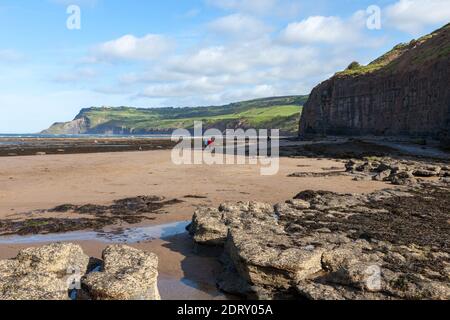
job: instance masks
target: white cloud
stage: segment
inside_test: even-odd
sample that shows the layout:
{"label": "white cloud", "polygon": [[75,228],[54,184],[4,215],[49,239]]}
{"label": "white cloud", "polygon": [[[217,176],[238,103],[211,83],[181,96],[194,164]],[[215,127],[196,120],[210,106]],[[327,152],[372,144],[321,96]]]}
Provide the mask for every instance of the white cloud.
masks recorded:
{"label": "white cloud", "polygon": [[229,35],[239,38],[252,39],[260,37],[267,33],[271,31],[271,28],[266,25],[260,20],[248,15],[238,13],[219,18],[209,24],[210,29],[218,33],[222,34]]}
{"label": "white cloud", "polygon": [[269,39],[261,39],[263,40],[247,41],[220,46],[206,47],[189,54],[180,55],[168,61],[165,67],[173,73],[174,72],[191,76],[205,75],[209,76],[226,75],[231,75],[237,78],[244,74],[253,70],[274,67],[278,67],[295,64],[308,64],[318,56],[317,52],[314,48],[305,46],[301,48],[282,46]]}
{"label": "white cloud", "polygon": [[117,39],[100,44],[95,48],[94,53],[95,59],[92,61],[111,60],[153,60],[161,56],[172,48],[172,41],[161,35],[149,34],[140,38],[133,35],[126,35]]}
{"label": "white cloud", "polygon": [[243,60],[232,58],[233,53],[228,50],[225,46],[216,46],[210,47],[202,48],[192,54],[188,54],[175,57],[168,62],[168,68],[177,72],[196,75],[201,74],[208,75],[226,72],[229,73],[239,73],[245,71],[248,66]]}
{"label": "white cloud", "polygon": [[450,0],[400,0],[392,5],[388,6],[385,10],[387,21],[389,24],[399,29],[413,34],[417,34],[423,31],[426,26],[449,23],[450,19]]}
{"label": "white cloud", "polygon": [[[142,74],[127,74],[121,79],[127,86],[138,86],[147,83],[144,89],[139,90],[138,97],[157,98],[166,99],[166,103],[170,105],[213,103],[226,103],[236,100],[257,98],[266,96],[307,93],[310,88],[316,84],[317,78],[321,79],[336,68],[335,58],[327,58],[325,62],[317,49],[310,47],[293,47],[283,46],[267,39],[235,43],[226,46],[201,48],[197,51],[192,53],[178,56],[149,70]],[[302,83],[301,87],[291,82]]]}
{"label": "white cloud", "polygon": [[[8,92],[10,84],[27,81],[33,90],[42,78],[42,70],[51,75],[58,74],[54,80],[73,91],[52,96],[36,97],[22,88],[15,96],[18,100],[26,92],[23,102],[11,99],[5,105],[2,93],[2,105],[14,110],[20,105],[17,120],[29,105],[39,104],[52,106],[37,126],[40,130],[49,124],[49,113],[53,121],[70,119],[81,106],[101,105],[190,106],[218,104],[261,97],[296,94],[305,94],[316,85],[355,60],[366,63],[381,51],[366,51],[362,48],[381,34],[365,30],[365,12],[358,12],[349,18],[334,16],[317,16],[294,21],[286,15],[295,13],[301,1],[295,0],[203,0],[227,11],[224,16],[208,23],[189,25],[188,29],[171,34],[177,38],[177,51],[171,50],[175,44],[166,35],[150,34],[141,37],[130,34],[94,46],[82,60],[78,59],[81,48],[76,48],[65,60],[64,68],[73,62],[73,70],[68,74],[59,74],[61,68],[57,60],[49,59],[52,68],[41,65],[34,78],[29,76],[30,68],[24,65],[19,78],[17,64],[6,64],[12,71],[3,72],[0,78],[4,92]],[[0,50],[0,62],[16,60],[21,55],[11,50]],[[390,10],[391,18],[398,21],[404,11],[397,9]],[[195,17],[201,11],[193,9],[176,18]],[[93,66],[88,64],[100,62],[134,62]],[[42,92],[47,90],[49,81],[45,81]],[[64,105],[64,115],[57,110]],[[18,80],[11,82],[11,76]],[[63,3],[67,0],[54,0]]]}
{"label": "white cloud", "polygon": [[[251,7],[257,12],[268,6],[269,2],[264,3],[235,1],[215,1],[216,5],[242,11],[219,18],[207,24],[214,36],[213,41],[207,37],[202,41],[190,43],[177,53],[169,51],[171,43],[163,35],[150,35],[140,38],[129,35],[98,45],[91,56],[84,62],[113,61],[120,60],[141,62],[119,74],[115,74],[118,83],[114,85],[109,82],[97,87],[94,91],[106,94],[127,95],[139,101],[157,102],[162,106],[198,105],[211,103],[220,104],[236,100],[257,98],[266,96],[296,94],[305,94],[318,83],[361,56],[353,48],[364,46],[365,38],[361,41],[365,24],[365,12],[358,12],[347,19],[336,17],[311,17],[302,21],[292,23],[282,30],[280,36],[264,24],[263,20],[250,13],[243,12]],[[327,50],[320,49],[323,43],[333,45]],[[222,35],[230,35],[234,41],[226,41]],[[252,7],[252,3],[263,7]]]}
{"label": "white cloud", "polygon": [[227,102],[244,100],[251,99],[263,98],[265,97],[276,96],[280,91],[272,85],[268,84],[257,85],[253,86],[240,88],[235,90],[231,91],[224,92],[221,96],[222,100]]}
{"label": "white cloud", "polygon": [[205,79],[201,79],[197,82],[185,82],[177,84],[156,85],[147,87],[144,91],[139,94],[137,98],[157,99],[162,97],[165,101],[164,105],[181,106],[195,106],[216,104],[224,104],[243,100],[260,98],[278,95],[282,91],[271,84],[258,84],[236,87],[215,87],[207,83]]}
{"label": "white cloud", "polygon": [[351,19],[347,21],[335,16],[331,16],[327,17],[323,16],[312,16],[299,22],[290,23],[281,33],[281,39],[288,43],[322,43],[333,44],[353,42],[359,39],[362,25],[360,13],[356,13]]}
{"label": "white cloud", "polygon": [[148,86],[140,93],[140,96],[155,98],[185,97],[190,96],[200,95],[217,92],[218,90],[223,89],[219,86],[215,85],[209,81],[207,77],[202,77],[188,81],[172,83],[157,84]]}

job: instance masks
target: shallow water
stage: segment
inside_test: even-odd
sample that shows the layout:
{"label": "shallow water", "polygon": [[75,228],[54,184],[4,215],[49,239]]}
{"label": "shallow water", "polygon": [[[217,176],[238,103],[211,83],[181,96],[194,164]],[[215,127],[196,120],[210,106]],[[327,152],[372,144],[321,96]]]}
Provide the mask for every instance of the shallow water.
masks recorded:
{"label": "shallow water", "polygon": [[108,243],[136,243],[144,241],[148,241],[158,239],[163,239],[182,234],[186,232],[186,227],[191,221],[181,221],[183,222],[178,222],[152,226],[121,229],[114,230],[110,232],[99,232],[91,231],[73,232],[57,234],[34,235],[20,236],[12,236],[0,237],[0,244],[24,244],[43,243],[54,242],[77,241],[84,241],[93,240]]}

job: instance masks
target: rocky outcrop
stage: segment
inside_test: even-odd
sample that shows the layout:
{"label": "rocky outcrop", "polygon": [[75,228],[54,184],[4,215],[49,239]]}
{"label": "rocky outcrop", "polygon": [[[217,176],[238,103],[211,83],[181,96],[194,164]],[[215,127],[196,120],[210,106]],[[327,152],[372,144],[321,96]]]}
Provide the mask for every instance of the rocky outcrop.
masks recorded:
{"label": "rocky outcrop", "polygon": [[83,289],[91,299],[96,300],[161,300],[157,285],[158,270],[158,257],[152,253],[148,253],[122,245],[114,245],[106,248],[103,252],[103,257],[104,265],[101,272],[94,272],[87,275],[82,281]]}
{"label": "rocky outcrop", "polygon": [[300,135],[361,135],[365,134],[422,136],[442,139],[449,147],[450,113],[450,93],[448,89],[450,81],[450,24],[433,33],[408,44],[397,46],[390,52],[366,66],[352,65],[346,70],[337,74],[314,89],[304,109],[300,125]]}
{"label": "rocky outcrop", "polygon": [[390,158],[368,158],[362,161],[360,160],[349,160],[345,165],[347,173],[348,173],[354,176],[354,180],[369,180],[389,182],[395,185],[417,185],[419,179],[424,178],[441,178],[442,182],[450,176],[450,165],[443,163],[435,163],[431,164],[426,162],[407,160],[397,160]]}
{"label": "rocky outcrop", "polygon": [[89,257],[84,254],[80,246],[70,244],[53,244],[38,248],[31,248],[20,251],[15,259],[0,261],[0,300],[68,300],[71,277],[75,274],[80,276],[86,272],[89,260]]}
{"label": "rocky outcrop", "polygon": [[275,217],[271,216],[273,209],[270,205],[254,202],[247,202],[238,204],[230,203],[224,203],[218,209],[212,208],[199,208],[194,214],[192,222],[189,228],[190,233],[193,237],[195,242],[203,245],[222,246],[225,244],[227,237],[229,228],[238,228],[243,224],[249,223],[249,221],[254,222],[261,221],[265,222],[266,220],[273,221]]}
{"label": "rocky outcrop", "polygon": [[77,118],[72,121],[61,123],[57,123],[53,124],[50,128],[41,132],[41,134],[62,134],[75,135],[84,134],[88,129],[90,125],[89,120],[87,117],[79,117],[81,118]]}
{"label": "rocky outcrop", "polygon": [[[127,299],[156,300],[160,299],[157,286],[157,274],[158,259],[155,255],[125,246],[108,246],[103,253],[103,261],[99,261],[84,254],[80,246],[68,243],[56,243],[37,248],[29,248],[20,251],[16,258],[0,261],[0,300],[67,300],[71,298],[101,300],[123,300]],[[103,266],[101,272],[97,271],[92,261],[96,261],[97,265]]]}
{"label": "rocky outcrop", "polygon": [[[196,212],[190,230],[195,242],[205,245],[223,245],[224,253],[221,259],[225,269],[218,279],[218,285],[224,291],[249,298],[268,299],[444,299],[450,299],[450,278],[449,225],[450,185],[443,183],[417,184],[407,189],[385,190],[366,195],[338,194],[327,192],[306,191],[299,194],[294,199],[273,207],[267,204],[255,203],[224,204],[218,209],[202,209]],[[436,201],[440,201],[440,205],[436,207]]]}

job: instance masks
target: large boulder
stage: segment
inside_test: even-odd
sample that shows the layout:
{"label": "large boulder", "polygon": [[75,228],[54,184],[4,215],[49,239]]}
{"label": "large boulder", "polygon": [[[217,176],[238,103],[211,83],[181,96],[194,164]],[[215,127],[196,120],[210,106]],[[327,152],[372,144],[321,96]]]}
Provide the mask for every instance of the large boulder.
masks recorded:
{"label": "large boulder", "polygon": [[68,300],[69,298],[67,281],[58,277],[54,274],[49,274],[35,273],[31,273],[15,277],[16,276],[1,279],[0,289],[1,291],[0,300]]}
{"label": "large boulder", "polygon": [[93,272],[84,277],[82,281],[83,289],[90,298],[94,300],[161,300],[157,285],[157,281],[158,273],[157,269],[158,265],[158,258],[155,254],[142,251],[123,245],[113,245],[107,247],[103,252],[102,256],[104,261],[104,266],[102,272]]}
{"label": "large boulder", "polygon": [[82,274],[86,272],[89,261],[89,256],[85,255],[81,247],[70,243],[55,243],[41,247],[24,249],[20,251],[15,260],[18,262],[18,271],[25,273],[34,272],[54,273],[55,274],[65,276],[68,272],[73,273],[74,270]]}
{"label": "large boulder", "polygon": [[[133,299],[154,300],[159,300],[160,296],[157,287],[157,275],[158,259],[156,255],[121,245],[109,246],[103,252],[103,261],[98,261],[103,267],[102,272],[91,272],[86,275],[91,258],[84,254],[80,246],[68,243],[56,243],[37,248],[29,248],[20,251],[16,258],[0,261],[0,300],[69,300],[69,291],[78,290],[77,298],[100,300],[129,300]],[[82,284],[82,290],[76,285],[78,281]]]}
{"label": "large boulder", "polygon": [[69,290],[74,279],[74,276],[79,278],[86,273],[89,257],[84,254],[80,246],[72,244],[55,243],[38,248],[30,248],[21,250],[15,259],[0,261],[0,300],[65,300],[69,299]]}

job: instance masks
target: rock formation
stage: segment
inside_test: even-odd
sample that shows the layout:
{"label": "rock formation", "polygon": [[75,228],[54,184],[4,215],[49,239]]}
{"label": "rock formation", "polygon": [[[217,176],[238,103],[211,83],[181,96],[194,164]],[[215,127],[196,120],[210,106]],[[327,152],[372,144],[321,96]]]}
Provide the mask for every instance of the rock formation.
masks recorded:
{"label": "rock formation", "polygon": [[158,257],[152,253],[148,253],[122,245],[115,245],[106,248],[102,254],[104,265],[101,272],[94,272],[87,275],[82,282],[83,288],[91,299],[98,300],[161,300],[157,285],[158,270]]}
{"label": "rock formation", "polygon": [[360,135],[364,134],[422,136],[440,139],[449,146],[450,118],[450,23],[442,28],[431,34],[406,44],[398,45],[391,51],[366,66],[351,64],[347,70],[338,73],[330,79],[322,83],[315,88],[305,106],[300,125],[300,135]]}
{"label": "rock formation", "polygon": [[[125,246],[108,246],[103,253],[103,261],[96,261],[101,267],[101,272],[92,268],[92,262],[97,260],[86,256],[80,246],[68,243],[56,243],[37,248],[32,248],[21,250],[15,259],[0,260],[0,300],[66,300],[70,298],[101,300],[160,300],[157,285],[157,273],[158,259],[155,255]],[[82,289],[76,285],[78,283],[82,285]]]}
{"label": "rock formation", "polygon": [[443,182],[450,177],[450,166],[445,163],[428,163],[419,161],[407,160],[395,160],[391,158],[367,158],[364,160],[351,160],[347,162],[345,166],[348,173],[354,176],[354,180],[369,180],[390,182],[395,185],[417,185],[420,178],[436,178],[440,177]]}
{"label": "rock formation", "polygon": [[449,226],[450,186],[444,182],[431,182],[406,188],[381,191],[366,195],[337,194],[330,192],[304,191],[293,199],[275,206],[253,202],[221,205],[219,209],[200,209],[194,215],[190,230],[195,242],[201,245],[224,246],[222,259],[224,270],[217,283],[222,290],[248,298],[275,299],[450,299],[450,277]]}
{"label": "rock formation", "polygon": [[15,259],[0,261],[0,300],[69,300],[69,288],[68,281],[73,272],[77,272],[83,274],[86,272],[89,261],[89,257],[84,254],[80,246],[70,244],[53,244],[39,248],[31,248],[20,251]]}

